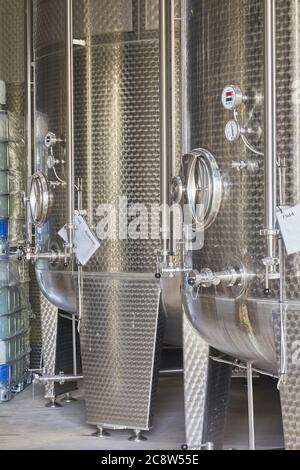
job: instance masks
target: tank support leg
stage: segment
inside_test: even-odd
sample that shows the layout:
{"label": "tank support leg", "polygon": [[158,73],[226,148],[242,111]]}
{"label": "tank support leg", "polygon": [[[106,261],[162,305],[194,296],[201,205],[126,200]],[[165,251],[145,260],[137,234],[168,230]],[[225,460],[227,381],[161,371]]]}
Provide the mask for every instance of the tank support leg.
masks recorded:
{"label": "tank support leg", "polygon": [[50,402],[45,405],[47,409],[48,408],[53,409],[61,408],[62,406],[62,405],[56,402],[56,397],[52,397]]}
{"label": "tank support leg", "polygon": [[65,403],[69,404],[77,401],[76,399],[72,397],[70,393],[66,393],[66,394],[62,401]]}
{"label": "tank support leg", "polygon": [[105,438],[109,438],[111,435],[106,431],[105,431],[103,427],[99,426],[97,426],[97,430],[98,429],[94,434],[93,432],[92,437],[95,437],[101,439]]}

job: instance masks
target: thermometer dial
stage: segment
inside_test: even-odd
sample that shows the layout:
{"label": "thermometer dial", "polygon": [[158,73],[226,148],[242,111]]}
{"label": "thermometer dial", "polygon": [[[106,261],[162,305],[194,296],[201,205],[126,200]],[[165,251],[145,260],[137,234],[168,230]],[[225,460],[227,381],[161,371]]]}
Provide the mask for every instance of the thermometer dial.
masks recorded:
{"label": "thermometer dial", "polygon": [[226,139],[230,142],[234,142],[238,140],[239,139],[241,134],[241,130],[240,126],[237,121],[233,120],[232,120],[228,122],[225,129],[225,135]]}

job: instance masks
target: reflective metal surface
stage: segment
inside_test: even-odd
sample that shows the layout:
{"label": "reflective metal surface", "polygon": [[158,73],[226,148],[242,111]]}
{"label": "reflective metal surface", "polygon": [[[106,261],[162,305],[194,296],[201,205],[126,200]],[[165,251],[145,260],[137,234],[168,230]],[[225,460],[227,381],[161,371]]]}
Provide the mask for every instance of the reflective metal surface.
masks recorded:
{"label": "reflective metal surface", "polygon": [[185,293],[184,297],[185,307],[193,324],[201,334],[205,341],[216,349],[221,351],[235,358],[248,362],[253,362],[260,369],[272,372],[276,375],[278,373],[274,334],[273,331],[273,314],[279,311],[279,307],[277,303],[247,299],[243,300],[235,300],[223,297],[216,297],[201,295],[197,301],[194,301],[190,293]]}
{"label": "reflective metal surface", "polygon": [[153,407],[157,384],[164,325],[164,316],[160,314],[160,284],[148,275],[115,275],[92,273],[85,276],[83,280],[84,299],[81,332],[81,339],[87,419],[90,424],[109,429],[131,429],[148,431],[152,427]]}
{"label": "reflective metal surface", "polygon": [[[67,380],[60,383],[56,380],[46,380],[50,377],[64,373],[65,375],[72,374],[73,370],[72,353],[72,324],[70,320],[60,316],[57,308],[50,303],[42,294],[41,296],[41,323],[42,343],[43,369],[44,373],[41,378],[41,382],[45,384],[45,397],[51,400],[49,407],[52,407],[56,396],[72,391],[78,386],[76,382]],[[46,378],[44,378],[45,373]]]}
{"label": "reflective metal surface", "polygon": [[[88,220],[98,235],[103,224],[103,207],[123,225],[123,234],[113,228],[110,234],[102,240],[101,247],[77,278],[70,265],[66,269],[62,265],[38,261],[36,269],[38,282],[45,297],[57,307],[69,312],[79,310],[82,353],[88,421],[100,427],[120,427],[148,431],[152,424],[153,406],[157,383],[165,314],[170,320],[165,342],[182,344],[180,325],[182,316],[179,278],[170,279],[162,302],[161,297],[161,286],[155,279],[160,236],[132,236],[130,230],[134,217],[131,208],[145,206],[150,214],[151,205],[160,206],[160,95],[158,9],[157,0],[122,0],[113,2],[106,0],[73,0],[74,38],[85,41],[73,47],[74,72],[74,160],[75,180],[83,178],[82,208],[87,211]],[[65,141],[70,132],[70,122],[66,118],[66,98],[70,92],[70,84],[66,90],[66,60],[70,62],[70,50],[66,51],[69,40],[66,41],[66,2],[61,0],[34,0],[34,42],[36,77],[36,135],[37,149],[36,170],[43,172],[48,181],[54,182],[53,158],[62,163],[55,166],[59,179],[66,183],[71,167],[63,163],[70,151],[65,152]],[[63,243],[56,233],[70,220],[70,206],[67,212],[67,185],[59,185],[53,189],[53,208],[47,224],[37,230],[37,241],[43,251],[62,248]],[[51,164],[47,165],[50,150],[45,143],[45,138],[50,131],[61,141],[52,148]],[[150,227],[148,216],[141,210],[140,229]],[[77,307],[78,283],[80,287],[79,304]],[[180,119],[175,125],[180,129]]]}
{"label": "reflective metal surface", "polygon": [[[289,304],[286,313],[286,329],[287,351],[288,370],[281,387],[281,404],[282,412],[285,443],[287,450],[299,450],[300,444],[300,417],[299,394],[300,383],[299,366],[300,326],[300,313],[299,304]],[[278,313],[274,318],[275,330],[276,348],[278,360],[278,366],[280,366],[281,358],[281,333],[280,316]]]}
{"label": "reflective metal surface", "polygon": [[164,276],[161,281],[162,299],[162,307],[166,316],[166,329],[164,338],[165,344],[169,345],[182,346],[182,319],[183,315],[181,291],[182,283],[182,279],[180,275],[176,275],[174,278],[166,277]]}
{"label": "reflective metal surface", "polygon": [[38,261],[36,268],[36,275],[40,290],[47,299],[59,309],[69,313],[76,314],[78,313],[78,305],[77,286],[72,273],[63,271],[49,271],[48,261]]}

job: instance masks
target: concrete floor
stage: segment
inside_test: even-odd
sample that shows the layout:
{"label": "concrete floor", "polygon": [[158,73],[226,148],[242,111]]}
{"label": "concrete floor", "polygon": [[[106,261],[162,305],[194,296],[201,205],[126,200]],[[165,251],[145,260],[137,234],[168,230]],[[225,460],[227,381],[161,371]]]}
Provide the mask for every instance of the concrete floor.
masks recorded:
{"label": "concrete floor", "polygon": [[[0,405],[0,450],[133,450],[137,449],[154,450],[178,450],[185,441],[184,422],[183,389],[182,379],[161,379],[159,390],[156,416],[153,431],[147,435],[148,441],[140,445],[128,442],[129,433],[125,431],[113,432],[110,439],[100,440],[90,436],[94,429],[85,423],[85,411],[83,394],[79,391],[74,394],[79,401],[55,410],[45,408],[45,402],[42,395],[42,390],[36,387],[34,400],[32,386],[11,402]],[[255,382],[256,410],[256,427],[258,448],[283,448],[283,443],[279,403],[273,382],[260,379]],[[247,403],[245,384],[243,380],[235,379],[233,383],[231,400],[226,432],[225,448],[247,449],[248,443]]]}

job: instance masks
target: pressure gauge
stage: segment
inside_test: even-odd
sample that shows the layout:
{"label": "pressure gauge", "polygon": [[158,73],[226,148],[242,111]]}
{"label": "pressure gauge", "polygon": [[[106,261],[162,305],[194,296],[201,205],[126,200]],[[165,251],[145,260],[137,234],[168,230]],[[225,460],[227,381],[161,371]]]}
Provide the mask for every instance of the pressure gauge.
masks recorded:
{"label": "pressure gauge", "polygon": [[55,147],[56,143],[57,143],[57,139],[55,134],[51,132],[48,132],[45,138],[45,145],[47,148],[51,148]]}
{"label": "pressure gauge", "polygon": [[225,135],[226,139],[230,142],[234,142],[238,140],[239,139],[241,134],[241,130],[240,126],[238,122],[234,120],[232,120],[228,122],[225,128]]}
{"label": "pressure gauge", "polygon": [[223,90],[222,97],[222,103],[225,109],[231,111],[236,109],[242,105],[243,101],[243,94],[240,89],[239,87],[231,85],[232,86],[228,86]]}

